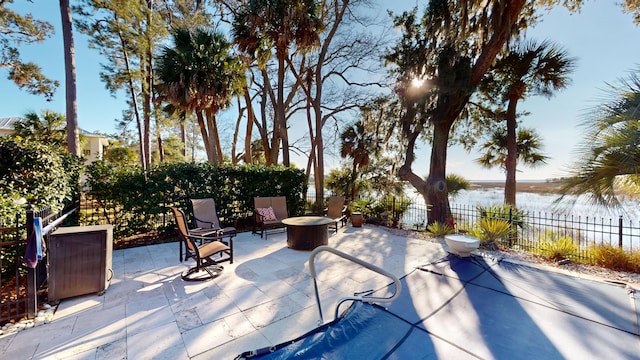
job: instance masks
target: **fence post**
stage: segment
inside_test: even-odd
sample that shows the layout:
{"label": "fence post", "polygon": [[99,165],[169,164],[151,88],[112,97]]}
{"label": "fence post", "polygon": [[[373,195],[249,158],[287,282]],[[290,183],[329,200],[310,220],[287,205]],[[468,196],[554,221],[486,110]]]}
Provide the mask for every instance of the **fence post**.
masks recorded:
{"label": "fence post", "polygon": [[514,237],[513,218],[513,210],[512,206],[509,206],[509,218],[508,220],[510,232],[509,230],[509,248],[511,248],[513,247]]}
{"label": "fence post", "polygon": [[[27,267],[27,286],[26,290],[27,298],[27,305],[26,312],[29,319],[35,318],[37,310],[37,296],[36,273],[36,268]],[[26,219],[26,223],[27,241],[34,231],[34,212],[32,204],[27,204]]]}
{"label": "fence post", "polygon": [[623,217],[621,216],[619,216],[618,228],[618,232],[619,248],[622,248],[623,246]]}

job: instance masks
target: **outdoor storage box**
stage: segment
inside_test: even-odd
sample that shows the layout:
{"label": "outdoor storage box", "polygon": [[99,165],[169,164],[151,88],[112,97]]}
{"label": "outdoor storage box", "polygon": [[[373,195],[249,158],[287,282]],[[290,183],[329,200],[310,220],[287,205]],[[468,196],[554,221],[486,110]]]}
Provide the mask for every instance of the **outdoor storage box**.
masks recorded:
{"label": "outdoor storage box", "polygon": [[113,229],[112,225],[61,227],[51,233],[48,248],[48,291],[49,299],[61,299],[93,293],[101,294],[106,290],[112,277],[112,263]]}

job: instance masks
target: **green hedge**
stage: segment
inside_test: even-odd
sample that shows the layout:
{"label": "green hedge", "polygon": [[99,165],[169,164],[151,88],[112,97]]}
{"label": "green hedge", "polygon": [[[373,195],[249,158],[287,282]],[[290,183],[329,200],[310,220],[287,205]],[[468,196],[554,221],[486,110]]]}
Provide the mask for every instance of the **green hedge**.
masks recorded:
{"label": "green hedge", "polygon": [[24,221],[25,217],[25,207],[21,200],[33,205],[36,210],[50,206],[54,212],[62,209],[65,204],[77,198],[79,194],[79,180],[81,165],[81,159],[54,146],[49,146],[25,139],[9,136],[0,137],[0,223],[13,224],[16,215],[20,215]]}
{"label": "green hedge", "polygon": [[97,202],[100,214],[106,218],[108,223],[114,224],[115,238],[140,234],[153,230],[165,230],[173,227],[173,220],[166,221],[165,216],[168,212],[167,206],[177,206],[186,212],[190,212],[189,198],[211,197],[215,200],[218,214],[222,221],[233,218],[248,219],[253,212],[253,198],[257,196],[286,196],[288,209],[291,215],[301,215],[304,211],[304,203],[302,195],[307,192],[307,183],[304,171],[280,166],[276,167],[269,167],[257,165],[242,165],[198,163],[180,163],[168,164],[155,167],[146,172],[137,167],[121,167],[100,161],[90,165],[87,170],[88,178],[89,198]]}

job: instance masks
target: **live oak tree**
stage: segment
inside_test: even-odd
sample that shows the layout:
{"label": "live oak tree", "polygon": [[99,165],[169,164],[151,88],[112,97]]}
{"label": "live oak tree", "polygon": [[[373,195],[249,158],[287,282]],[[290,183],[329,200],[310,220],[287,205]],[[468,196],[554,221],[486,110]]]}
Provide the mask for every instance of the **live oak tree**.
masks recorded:
{"label": "live oak tree", "polygon": [[[536,20],[536,7],[542,5],[551,6],[560,3],[574,7],[579,5],[582,1],[558,0],[533,1],[517,0],[437,0],[429,3],[422,16],[418,16],[417,10],[406,12],[395,18],[395,25],[402,30],[402,37],[394,47],[390,49],[386,59],[393,67],[392,72],[397,80],[396,92],[401,97],[403,112],[399,122],[407,142],[405,162],[398,172],[400,178],[409,182],[425,199],[426,203],[432,205],[432,211],[428,212],[429,223],[436,221],[444,223],[451,219],[446,180],[447,148],[451,129],[492,64],[505,51],[507,42],[515,38]],[[413,172],[412,167],[415,156],[415,147],[420,135],[427,131],[432,132],[429,174],[426,180]]]}

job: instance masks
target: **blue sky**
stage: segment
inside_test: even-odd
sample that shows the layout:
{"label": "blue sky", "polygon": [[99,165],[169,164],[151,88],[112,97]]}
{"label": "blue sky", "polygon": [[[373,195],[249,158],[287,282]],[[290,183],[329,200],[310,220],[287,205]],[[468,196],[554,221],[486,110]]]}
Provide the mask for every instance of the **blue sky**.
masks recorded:
{"label": "blue sky", "polygon": [[[640,49],[637,45],[640,29],[633,24],[631,15],[623,14],[620,6],[607,1],[587,1],[580,13],[570,14],[560,6],[544,16],[542,22],[528,32],[528,38],[538,40],[549,39],[566,48],[570,56],[577,58],[577,65],[570,86],[550,99],[542,97],[532,98],[522,103],[519,108],[532,114],[523,120],[524,126],[534,128],[543,137],[544,151],[551,158],[546,166],[533,169],[523,167],[518,175],[518,180],[534,180],[563,176],[574,160],[576,147],[582,139],[583,129],[578,125],[585,120],[585,113],[603,99],[606,83],[614,83],[633,69],[640,68]],[[96,50],[88,49],[86,38],[75,32],[77,77],[79,127],[89,131],[115,132],[115,119],[119,119],[126,106],[124,93],[113,99],[99,78],[100,64],[101,59]],[[41,44],[21,47],[23,59],[31,60],[39,64],[47,76],[64,83],[64,66],[60,28],[60,15],[57,1],[36,0],[32,3],[18,0],[10,8],[23,13],[31,12],[37,18],[49,21],[56,27],[56,35]],[[26,112],[47,109],[65,113],[64,88],[60,87],[52,102],[47,102],[41,97],[30,95],[20,90],[6,79],[5,69],[0,72],[0,86],[2,93],[0,100],[0,117],[23,116]],[[471,180],[504,180],[504,175],[500,169],[487,170],[475,165],[474,159],[480,156],[476,152],[468,153],[458,147],[450,147],[448,158],[448,173],[454,173]],[[418,159],[414,165],[414,171],[420,175],[426,175],[428,171],[429,146],[424,145],[417,151]],[[401,0],[393,3],[396,12],[415,6],[416,1]],[[330,159],[326,165],[330,167],[339,163],[339,159]],[[222,119],[234,119],[231,114],[223,114]],[[306,161],[298,159],[298,166],[304,167]],[[387,8],[386,1],[381,0],[382,7]]]}

